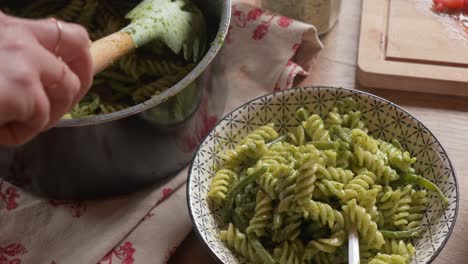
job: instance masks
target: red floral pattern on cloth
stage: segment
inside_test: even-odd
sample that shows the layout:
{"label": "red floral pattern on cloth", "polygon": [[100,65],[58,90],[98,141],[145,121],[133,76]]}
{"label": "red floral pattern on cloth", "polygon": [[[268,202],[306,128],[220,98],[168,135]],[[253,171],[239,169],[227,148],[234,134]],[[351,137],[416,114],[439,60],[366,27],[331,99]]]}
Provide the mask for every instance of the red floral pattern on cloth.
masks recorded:
{"label": "red floral pattern on cloth", "polygon": [[[232,10],[233,24],[229,28],[226,40],[226,44],[232,44],[233,41],[232,36],[232,31],[236,29],[242,29],[247,27],[249,23],[254,23],[261,22],[255,28],[252,34],[252,39],[257,41],[261,40],[266,37],[274,20],[279,16],[275,14],[268,12],[263,9],[256,7],[254,7],[249,10],[244,12],[237,7],[237,5],[233,5]],[[290,18],[284,16],[280,16],[276,23],[282,28],[285,29],[291,26],[294,21]]]}
{"label": "red floral pattern on cloth", "polygon": [[165,200],[173,193],[173,190],[174,189],[166,187],[168,188],[163,188],[162,192],[163,196],[162,197],[158,202],[158,204],[159,204]]}
{"label": "red floral pattern on cloth", "polygon": [[[7,211],[13,210],[13,209],[17,208],[18,204],[18,200],[20,197],[20,195],[17,189],[6,182],[2,180],[0,180],[0,210],[5,207]],[[6,205],[3,208],[2,203]],[[6,187],[3,186],[5,185]]]}
{"label": "red floral pattern on cloth", "polygon": [[278,21],[278,25],[283,28],[288,28],[293,22],[294,21],[290,18],[282,16]]}
{"label": "red floral pattern on cloth", "polygon": [[245,28],[247,24],[247,22],[246,18],[245,13],[240,10],[238,10],[236,6],[232,6],[233,10],[232,15],[234,24],[239,28]]}
{"label": "red floral pattern on cloth", "polygon": [[257,40],[262,40],[268,33],[273,19],[277,16],[273,15],[266,21],[263,21],[261,24],[256,27],[253,33],[252,39]]}
{"label": "red floral pattern on cloth", "polygon": [[279,79],[281,80],[275,85],[274,91],[280,91],[292,86],[295,79],[298,75],[301,76],[307,76],[308,74],[305,70],[294,62],[290,60],[286,63],[286,67],[284,70],[282,74],[283,77]]}
{"label": "red floral pattern on cloth", "polygon": [[[173,193],[173,189],[169,187],[165,187],[167,188],[163,188],[162,192],[162,196],[159,200],[156,205],[158,205],[167,199]],[[155,209],[153,209],[144,216],[146,217],[143,217],[142,222],[147,220],[151,218],[155,215],[155,214],[153,210]]]}
{"label": "red floral pattern on cloth", "polygon": [[76,218],[78,218],[82,217],[85,212],[87,211],[87,207],[85,203],[83,202],[78,201],[58,200],[50,200],[49,203],[54,207],[61,207],[68,208],[70,211],[72,216]]}
{"label": "red floral pattern on cloth", "polygon": [[135,262],[134,255],[136,251],[136,250],[131,242],[127,241],[123,245],[116,248],[109,252],[98,264],[134,264]]}
{"label": "red floral pattern on cloth", "polygon": [[20,264],[22,263],[21,258],[21,256],[27,253],[27,252],[26,248],[22,245],[18,243],[15,243],[8,245],[5,247],[0,247],[0,264]]}
{"label": "red floral pattern on cloth", "polygon": [[265,11],[263,9],[259,8],[254,8],[250,10],[247,16],[247,21],[256,21]]}

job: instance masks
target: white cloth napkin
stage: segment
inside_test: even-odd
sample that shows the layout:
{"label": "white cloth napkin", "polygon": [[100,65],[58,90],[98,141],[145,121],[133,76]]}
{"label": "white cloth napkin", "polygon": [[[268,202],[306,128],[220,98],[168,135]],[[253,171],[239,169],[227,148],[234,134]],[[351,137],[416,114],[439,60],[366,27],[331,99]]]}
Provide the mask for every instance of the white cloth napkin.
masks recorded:
{"label": "white cloth napkin", "polygon": [[[43,264],[103,263],[108,264],[163,263],[167,261],[192,228],[186,201],[186,183],[188,168],[173,178],[149,187],[137,193],[108,200],[79,202],[71,201],[52,201],[38,198],[5,181],[0,180],[0,264],[15,264],[26,263]],[[314,27],[261,9],[247,4],[235,2],[232,13],[232,21],[225,45],[219,54],[221,65],[215,65],[217,74],[222,74],[219,85],[226,85],[229,93],[225,112],[229,112],[243,103],[258,96],[277,90],[290,88],[298,75],[306,75],[307,68],[294,63],[293,57],[304,58],[300,53],[311,55],[319,51],[322,47]]]}

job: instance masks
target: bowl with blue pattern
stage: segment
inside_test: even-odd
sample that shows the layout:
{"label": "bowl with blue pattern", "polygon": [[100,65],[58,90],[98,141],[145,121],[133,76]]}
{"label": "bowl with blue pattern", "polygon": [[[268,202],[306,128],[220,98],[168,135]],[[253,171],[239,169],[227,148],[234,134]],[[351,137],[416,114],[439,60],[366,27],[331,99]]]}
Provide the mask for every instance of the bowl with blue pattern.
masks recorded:
{"label": "bowl with blue pattern", "polygon": [[[439,141],[429,129],[412,114],[395,104],[372,94],[361,91],[330,87],[304,87],[277,92],[262,96],[244,104],[223,118],[208,135],[199,147],[190,166],[187,188],[187,202],[194,228],[199,238],[214,258],[220,263],[254,263],[253,258],[249,260],[249,254],[258,254],[252,242],[248,245],[251,236],[237,229],[228,231],[228,227],[223,220],[223,208],[219,206],[208,197],[215,174],[224,167],[223,153],[230,149],[234,149],[248,134],[267,124],[273,124],[279,135],[286,135],[296,129],[301,122],[297,119],[297,110],[303,108],[325,119],[338,103],[350,99],[358,105],[360,119],[366,127],[366,132],[374,138],[388,142],[397,141],[399,146],[416,159],[412,165],[417,173],[434,184],[447,199],[446,204],[435,191],[428,190],[426,207],[420,220],[420,234],[407,240],[415,249],[405,262],[415,264],[431,263],[442,250],[449,239],[456,221],[459,203],[458,185],[454,169],[448,155]],[[311,259],[298,258],[299,263],[316,263]],[[229,244],[225,236],[237,237],[238,241]],[[280,264],[287,260],[288,255],[280,261],[275,257]],[[264,244],[270,244],[263,238],[258,238]],[[245,255],[237,249],[244,246]],[[268,249],[271,256],[275,256],[275,251]],[[377,258],[376,251],[371,251],[376,253],[370,259]],[[307,244],[301,242],[307,251]],[[395,211],[395,216],[400,212]],[[346,247],[347,241],[342,246]],[[300,228],[306,228],[304,224]],[[331,254],[342,254],[336,252]]]}

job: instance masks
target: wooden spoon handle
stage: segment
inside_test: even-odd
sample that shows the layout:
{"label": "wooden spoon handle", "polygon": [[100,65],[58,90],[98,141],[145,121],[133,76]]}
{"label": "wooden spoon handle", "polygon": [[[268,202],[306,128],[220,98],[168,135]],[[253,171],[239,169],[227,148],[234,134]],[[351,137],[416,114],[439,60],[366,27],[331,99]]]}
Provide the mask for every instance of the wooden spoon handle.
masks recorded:
{"label": "wooden spoon handle", "polygon": [[92,43],[90,50],[93,62],[93,67],[94,75],[104,70],[114,62],[124,55],[125,55],[130,51],[136,48],[132,38],[128,33],[124,32],[117,32],[96,41]]}

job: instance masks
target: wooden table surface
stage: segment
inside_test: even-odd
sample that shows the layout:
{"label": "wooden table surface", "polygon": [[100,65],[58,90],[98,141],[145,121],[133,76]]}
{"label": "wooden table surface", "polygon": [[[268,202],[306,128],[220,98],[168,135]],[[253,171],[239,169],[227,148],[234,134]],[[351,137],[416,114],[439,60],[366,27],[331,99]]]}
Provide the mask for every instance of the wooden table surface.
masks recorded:
{"label": "wooden table surface", "polygon": [[[460,197],[460,203],[459,212],[455,228],[449,241],[441,253],[433,263],[450,263],[457,264],[468,263],[468,196],[464,194],[468,192],[468,98],[462,98],[376,89],[365,89],[370,92],[392,101],[406,109],[422,121],[434,133],[446,150],[453,163],[456,170],[459,185]],[[359,33],[361,0],[344,0],[343,8],[339,23],[326,35],[321,38],[325,47],[311,63],[310,76],[299,83],[302,86],[315,85],[334,86],[361,89],[356,82],[356,67]],[[217,263],[210,256],[208,252],[198,240],[193,231],[180,246],[169,263],[176,264],[196,263],[211,264]]]}

